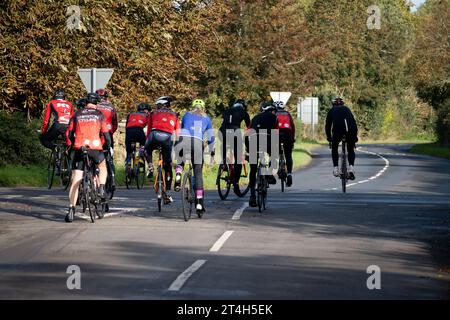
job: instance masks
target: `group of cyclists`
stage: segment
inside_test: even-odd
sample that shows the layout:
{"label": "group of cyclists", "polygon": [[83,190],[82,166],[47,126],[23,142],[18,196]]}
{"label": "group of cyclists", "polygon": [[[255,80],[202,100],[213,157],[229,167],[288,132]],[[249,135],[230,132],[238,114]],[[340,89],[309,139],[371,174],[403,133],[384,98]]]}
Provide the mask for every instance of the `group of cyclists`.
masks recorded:
{"label": "group of cyclists", "polygon": [[[155,101],[154,108],[148,103],[140,103],[135,111],[127,115],[125,136],[126,154],[125,167],[129,166],[134,145],[138,143],[145,148],[145,156],[148,166],[147,176],[151,178],[154,170],[152,155],[154,150],[161,149],[165,179],[166,191],[164,195],[164,204],[170,204],[173,200],[170,194],[173,185],[175,191],[180,191],[181,177],[186,158],[190,158],[194,170],[195,204],[197,212],[205,212],[203,177],[204,154],[215,156],[215,138],[211,118],[207,115],[205,101],[197,98],[192,101],[191,108],[182,118],[172,108],[173,96],[162,96]],[[74,218],[79,186],[83,176],[83,149],[87,147],[89,156],[98,167],[99,197],[105,202],[105,185],[107,177],[107,170],[105,162],[105,153],[112,156],[114,152],[114,134],[118,127],[118,117],[115,108],[108,100],[109,93],[103,89],[98,90],[77,101],[77,112],[73,107],[72,103],[66,100],[64,89],[57,89],[54,93],[53,99],[47,104],[43,123],[41,141],[44,146],[50,149],[54,148],[56,138],[61,135],[65,137],[68,152],[73,149],[71,184],[69,194],[69,209],[64,221],[72,222]],[[292,154],[296,138],[295,125],[294,120],[281,101],[262,102],[259,111],[251,120],[245,100],[239,99],[223,112],[222,122],[218,132],[222,147],[222,164],[227,163],[227,152],[231,149],[235,174],[232,182],[236,195],[240,193],[239,182],[241,175],[243,158],[249,159],[251,138],[256,137],[257,150],[263,149],[270,157],[272,136],[276,131],[286,159],[287,175],[286,186],[291,188],[293,164]],[[332,101],[333,107],[327,115],[326,126],[326,135],[331,145],[334,168],[333,174],[338,176],[338,147],[344,132],[347,133],[349,164],[349,172],[354,180],[354,147],[357,140],[357,127],[353,116],[340,97]],[[249,207],[257,207],[256,193],[257,162],[250,161],[250,171],[249,176],[250,192]],[[276,178],[270,172],[266,178],[269,184],[276,184]],[[177,162],[173,179],[173,152]],[[49,128],[50,117],[54,115],[54,124]],[[241,130],[243,122],[246,129]],[[241,149],[245,144],[245,152]]]}

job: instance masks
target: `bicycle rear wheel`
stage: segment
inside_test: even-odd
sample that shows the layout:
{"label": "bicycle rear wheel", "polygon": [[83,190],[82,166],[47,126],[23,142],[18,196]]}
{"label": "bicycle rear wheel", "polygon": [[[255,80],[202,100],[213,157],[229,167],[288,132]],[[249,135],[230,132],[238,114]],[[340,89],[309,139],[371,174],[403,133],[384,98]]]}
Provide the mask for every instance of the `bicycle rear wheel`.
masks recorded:
{"label": "bicycle rear wheel", "polygon": [[229,194],[231,186],[231,184],[228,167],[227,165],[221,165],[218,170],[217,179],[216,181],[218,193],[221,199],[222,200],[226,200],[226,199]]}
{"label": "bicycle rear wheel", "polygon": [[187,222],[191,217],[192,213],[195,209],[195,201],[193,188],[192,183],[192,175],[191,171],[189,171],[184,175],[182,183],[182,205],[184,220]]}
{"label": "bicycle rear wheel", "polygon": [[62,152],[61,157],[60,178],[61,185],[66,191],[70,184],[71,178],[71,165],[69,157],[65,152]]}
{"label": "bicycle rear wheel", "polygon": [[243,163],[242,166],[241,177],[240,175],[239,183],[240,195],[237,195],[242,198],[243,197],[248,193],[250,189],[249,178],[249,167],[247,163]]}
{"label": "bicycle rear wheel", "polygon": [[56,156],[55,149],[51,152],[47,170],[47,183],[48,189],[51,189],[52,187],[54,177],[55,173],[56,166],[55,159]]}
{"label": "bicycle rear wheel", "polygon": [[257,197],[258,211],[261,213],[263,209],[263,177],[261,174],[261,170],[259,167],[258,171],[257,186]]}
{"label": "bicycle rear wheel", "polygon": [[158,176],[157,183],[157,195],[158,211],[161,212],[162,206],[163,188],[163,180],[162,182],[163,176],[161,168],[162,167],[158,167],[158,171],[157,172]]}
{"label": "bicycle rear wheel", "polygon": [[137,164],[137,172],[136,176],[137,188],[139,189],[143,189],[145,180],[146,179],[146,175],[145,168],[146,170],[145,161],[144,163],[140,161]]}

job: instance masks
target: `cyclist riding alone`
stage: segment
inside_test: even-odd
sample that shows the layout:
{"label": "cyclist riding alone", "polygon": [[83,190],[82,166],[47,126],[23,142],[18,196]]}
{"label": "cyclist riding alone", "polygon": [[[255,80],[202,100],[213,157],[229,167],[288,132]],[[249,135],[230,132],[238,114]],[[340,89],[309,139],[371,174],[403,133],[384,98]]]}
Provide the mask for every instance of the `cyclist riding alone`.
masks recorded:
{"label": "cyclist riding alone", "polygon": [[152,156],[152,152],[160,147],[162,153],[163,167],[165,174],[166,192],[164,196],[164,204],[170,204],[173,200],[169,193],[171,189],[173,173],[172,166],[173,135],[180,127],[180,122],[177,113],[171,110],[171,103],[174,99],[169,96],[164,96],[159,98],[158,98],[155,104],[156,110],[152,111],[148,117],[147,128],[147,139],[145,145],[147,160],[149,166],[148,177],[152,176],[154,170]]}
{"label": "cyclist riding alone", "polygon": [[[53,99],[46,105],[41,133],[41,142],[45,147],[50,149],[54,149],[56,145],[55,141],[59,136],[64,136],[68,128],[71,117],[73,116],[74,110],[71,102],[67,101],[65,91],[62,89],[57,89],[53,95]],[[49,125],[52,115],[54,119],[52,125],[49,129]]]}
{"label": "cyclist riding alone", "polygon": [[146,140],[146,135],[144,130],[148,123],[149,111],[151,110],[151,106],[146,103],[140,103],[137,108],[137,111],[129,113],[126,120],[125,144],[126,146],[126,155],[125,166],[127,167],[130,163],[133,150],[131,145],[134,143],[139,143],[142,148],[145,144]]}
{"label": "cyclist riding alone", "polygon": [[97,104],[101,98],[95,93],[89,93],[86,99],[87,101],[86,107],[77,111],[70,121],[69,127],[66,134],[66,143],[74,149],[74,157],[72,163],[72,182],[69,193],[69,211],[65,219],[66,222],[72,222],[74,218],[79,186],[83,177],[83,169],[84,164],[82,147],[88,147],[88,156],[92,159],[99,169],[99,197],[105,202],[105,185],[107,177],[107,171],[103,149],[104,144],[109,148],[111,145],[111,140],[110,131],[107,125],[106,119],[101,111],[97,110]]}
{"label": "cyclist riding alone", "polygon": [[286,186],[291,188],[292,184],[292,177],[293,161],[292,154],[294,146],[295,140],[295,124],[293,119],[290,113],[285,109],[285,105],[282,101],[278,101],[274,103],[276,107],[276,114],[278,122],[279,133],[280,141],[280,154],[281,152],[281,144],[283,144],[284,151],[286,160],[287,172],[288,176],[287,177]]}
{"label": "cyclist riding alone", "polygon": [[[114,139],[113,134],[117,131],[118,127],[118,120],[117,113],[115,108],[109,100],[108,102],[109,92],[104,89],[99,89],[95,91],[100,97],[100,101],[97,106],[97,109],[102,112],[105,117],[108,128],[110,133],[111,139],[111,148],[114,148]],[[109,149],[104,148],[108,151]]]}
{"label": "cyclist riding alone", "polygon": [[[238,98],[231,107],[225,110],[223,114],[223,120],[219,130],[221,134],[222,152],[222,164],[227,164],[227,150],[232,149],[234,158],[235,181],[233,181],[234,190],[236,194],[240,194],[239,182],[242,170],[242,154],[243,136],[241,132],[241,124],[244,120],[247,130],[250,126],[250,117],[246,109],[246,101]],[[235,138],[231,141],[227,141],[227,130],[230,137],[232,136]]]}
{"label": "cyclist riding alone", "polygon": [[214,144],[215,139],[212,128],[212,121],[205,111],[205,102],[201,99],[195,99],[192,103],[192,110],[186,113],[183,117],[181,125],[181,130],[179,139],[176,145],[176,155],[179,160],[176,169],[175,190],[180,191],[181,176],[186,158],[190,155],[190,159],[193,166],[194,174],[195,203],[197,212],[206,212],[204,201],[203,176],[202,172],[204,160],[203,156],[204,152],[205,134],[208,138],[207,143],[209,151],[212,157],[215,155]]}
{"label": "cyclist riding alone", "polygon": [[[271,135],[273,130],[278,128],[277,116],[275,114],[276,108],[272,102],[262,102],[260,109],[261,112],[254,117],[251,122],[250,128],[254,130],[254,134],[246,138],[246,149],[249,153],[249,144],[257,143],[257,151],[266,151],[271,157]],[[258,165],[252,161],[250,163],[250,176],[249,180],[251,193],[249,203],[249,207],[257,207],[256,194],[256,183],[257,169]],[[267,136],[267,146],[262,146],[260,143],[260,135],[265,133]],[[276,178],[272,175],[268,175],[267,180],[269,184],[276,184]],[[257,155],[250,155],[250,159],[257,159]],[[257,140],[252,140],[256,137]],[[265,130],[262,133],[261,130]]]}
{"label": "cyclist riding alone", "polygon": [[338,166],[339,162],[339,154],[338,150],[339,144],[342,141],[344,134],[346,138],[349,167],[348,170],[350,180],[354,180],[355,178],[354,164],[356,155],[355,154],[355,145],[358,140],[358,131],[355,119],[352,113],[348,107],[344,105],[344,101],[341,97],[337,97],[332,100],[332,107],[327,115],[325,129],[327,139],[331,144],[333,165],[334,167],[333,174],[336,178],[340,176],[340,171]]}

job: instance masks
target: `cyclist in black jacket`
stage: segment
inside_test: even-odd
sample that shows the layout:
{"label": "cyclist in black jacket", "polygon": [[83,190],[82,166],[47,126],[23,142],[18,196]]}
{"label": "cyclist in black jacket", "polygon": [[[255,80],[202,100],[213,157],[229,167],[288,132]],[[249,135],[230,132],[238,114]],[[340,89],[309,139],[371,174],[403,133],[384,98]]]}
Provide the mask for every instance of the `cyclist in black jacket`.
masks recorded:
{"label": "cyclist in black jacket", "polygon": [[[246,110],[246,102],[239,98],[231,107],[224,111],[223,116],[223,121],[219,129],[221,134],[222,152],[222,164],[227,164],[226,160],[227,150],[231,148],[233,149],[234,161],[234,175],[235,179],[233,182],[234,190],[236,194],[240,194],[239,183],[242,170],[242,148],[243,140],[241,130],[241,123],[245,121],[246,128],[250,128],[250,117]],[[234,141],[227,141],[227,130],[230,137],[230,134],[234,136]],[[239,149],[238,146],[242,146]]]}
{"label": "cyclist in black jacket", "polygon": [[327,115],[325,129],[327,140],[331,143],[332,151],[332,157],[334,168],[333,172],[334,176],[339,177],[340,174],[338,165],[339,161],[339,154],[338,149],[340,141],[341,142],[344,135],[346,136],[349,167],[348,172],[351,180],[355,179],[354,163],[356,158],[355,151],[355,145],[358,140],[358,131],[355,119],[352,113],[348,107],[344,105],[343,98],[337,97],[332,100],[332,107]]}
{"label": "cyclist in black jacket", "polygon": [[[267,134],[267,153],[271,156],[271,131],[278,128],[278,124],[277,117],[275,114],[276,109],[275,105],[271,102],[265,102],[261,104],[261,113],[258,114],[252,119],[250,128],[256,131],[258,138],[259,139],[260,130],[266,130]],[[257,207],[256,196],[257,163],[250,163],[250,189],[251,193],[249,203],[250,207]],[[269,184],[276,184],[276,178],[272,175],[268,175],[267,180]],[[250,140],[254,137],[250,136],[246,141],[246,148],[248,153],[250,149],[249,146]],[[258,141],[258,150],[261,150],[263,146],[260,145],[260,141]]]}

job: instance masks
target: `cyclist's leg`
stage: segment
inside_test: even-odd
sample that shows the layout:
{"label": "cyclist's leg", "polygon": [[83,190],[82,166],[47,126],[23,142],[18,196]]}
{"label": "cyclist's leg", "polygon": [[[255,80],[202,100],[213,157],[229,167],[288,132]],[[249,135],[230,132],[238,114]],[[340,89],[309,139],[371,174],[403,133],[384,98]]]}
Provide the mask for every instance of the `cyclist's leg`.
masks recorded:
{"label": "cyclist's leg", "polygon": [[348,142],[347,140],[347,150],[349,165],[354,166],[356,156],[355,153],[355,143],[353,140],[349,140]]}
{"label": "cyclist's leg", "polygon": [[242,143],[243,143],[241,134],[240,134],[234,138],[234,182],[235,186],[239,186],[240,176],[241,178],[242,166],[242,158],[243,152]]}
{"label": "cyclist's leg", "polygon": [[340,137],[334,136],[331,144],[332,150],[332,160],[334,169],[333,170],[333,175],[336,177],[338,177],[340,173],[339,162],[339,145],[342,139],[342,137]]}
{"label": "cyclist's leg", "polygon": [[162,142],[162,150],[163,166],[165,173],[166,186],[166,190],[171,190],[173,173],[172,166],[172,151],[173,145],[171,136],[169,136],[169,137],[166,141]]}
{"label": "cyclist's leg", "polygon": [[79,186],[83,177],[83,153],[79,150],[75,150],[74,152],[74,156],[72,164],[72,170],[71,185],[69,191],[69,197],[70,207],[75,207],[77,202]]}
{"label": "cyclist's leg", "polygon": [[58,124],[54,123],[50,128],[41,138],[41,142],[43,146],[49,149],[54,149],[56,145],[54,142],[61,134],[63,128],[67,128],[66,124],[65,126]]}
{"label": "cyclist's leg", "polygon": [[105,186],[107,178],[107,169],[105,157],[103,151],[99,150],[89,150],[88,154],[93,160],[99,170],[99,195],[101,196],[102,200],[105,198]]}

